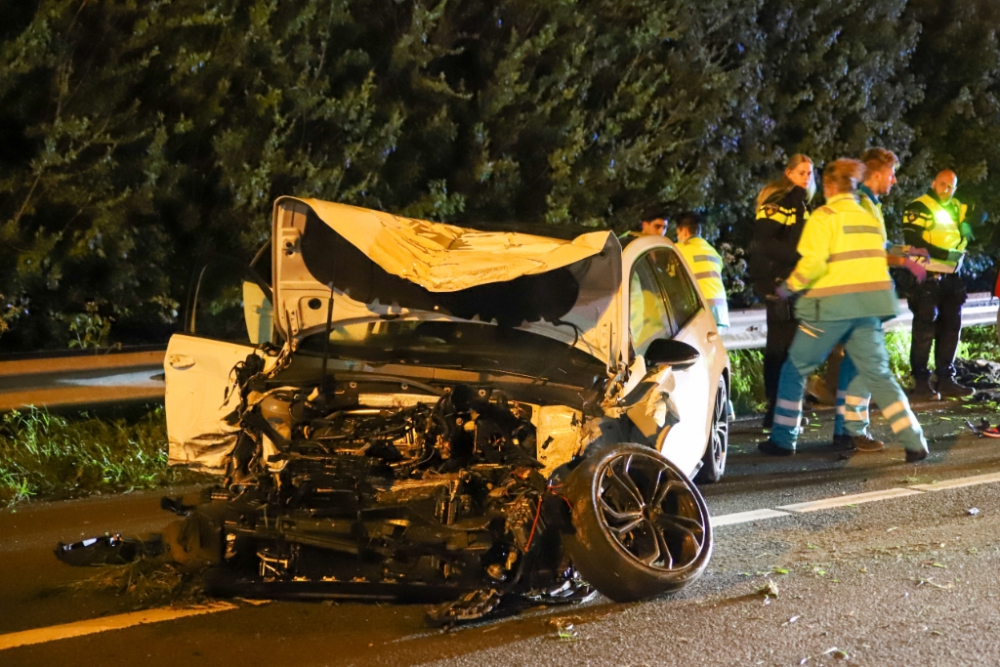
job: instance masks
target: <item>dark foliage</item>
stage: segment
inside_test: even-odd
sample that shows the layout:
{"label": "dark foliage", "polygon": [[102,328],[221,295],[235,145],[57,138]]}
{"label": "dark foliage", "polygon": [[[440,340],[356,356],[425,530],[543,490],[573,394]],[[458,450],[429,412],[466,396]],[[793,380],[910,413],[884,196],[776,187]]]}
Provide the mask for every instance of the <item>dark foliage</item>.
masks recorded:
{"label": "dark foliage", "polygon": [[[873,4],[859,0],[590,0],[361,2],[357,0],[180,0],[153,3],[47,0],[32,3],[0,2],[0,263],[0,328],[5,350],[63,346],[78,337],[81,317],[113,322],[110,339],[160,337],[177,323],[195,256],[214,251],[249,260],[267,237],[272,200],[282,194],[324,198],[436,220],[577,223],[622,231],[653,212],[704,211],[712,240],[729,244],[727,275],[737,304],[754,195],[793,152],[805,152],[821,163],[879,143],[903,157],[899,187],[886,204],[891,230],[907,200],[924,190],[937,168],[957,169],[962,197],[977,204],[977,216],[999,207],[1000,148],[992,136],[1000,114],[997,95],[1000,11],[991,0],[890,0]],[[992,261],[986,254],[969,263],[975,274],[988,272]]]}

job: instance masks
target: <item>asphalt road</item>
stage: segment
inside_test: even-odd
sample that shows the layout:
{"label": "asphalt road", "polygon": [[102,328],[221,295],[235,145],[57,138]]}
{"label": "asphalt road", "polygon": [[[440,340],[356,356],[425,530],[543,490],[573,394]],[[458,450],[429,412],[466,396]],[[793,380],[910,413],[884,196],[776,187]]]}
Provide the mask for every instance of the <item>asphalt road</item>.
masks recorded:
{"label": "asphalt road", "polygon": [[[877,454],[843,455],[828,448],[832,412],[813,414],[800,453],[789,459],[764,459],[752,447],[760,432],[752,421],[735,423],[729,469],[723,482],[703,489],[712,514],[721,517],[751,510],[779,510],[783,516],[716,527],[714,556],[704,577],[680,594],[640,603],[616,604],[600,598],[583,605],[532,610],[514,618],[447,631],[426,629],[421,605],[277,603],[254,605],[238,601],[231,610],[0,650],[0,666],[65,665],[238,665],[355,666],[468,665],[649,665],[998,665],[1000,654],[1000,481],[939,490],[945,481],[1000,473],[1000,440],[978,439],[964,427],[965,416],[999,419],[993,406],[917,406],[931,438],[932,457],[920,465],[907,465],[898,446]],[[133,598],[70,588],[96,571],[63,566],[50,554],[54,544],[108,531],[142,533],[160,528],[171,518],[157,508],[159,492],[27,506],[0,514],[0,644],[17,632],[90,619],[114,619],[133,608]],[[840,507],[815,511],[780,510],[788,505],[874,492],[913,494],[868,502],[848,497]],[[887,436],[886,423],[876,421],[876,434]]]}

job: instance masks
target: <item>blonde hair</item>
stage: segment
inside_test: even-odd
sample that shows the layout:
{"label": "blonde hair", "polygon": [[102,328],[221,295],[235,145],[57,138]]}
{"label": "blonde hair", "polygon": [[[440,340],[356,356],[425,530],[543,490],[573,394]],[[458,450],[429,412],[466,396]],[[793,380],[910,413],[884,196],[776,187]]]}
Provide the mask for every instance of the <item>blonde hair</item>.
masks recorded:
{"label": "blonde hair", "polygon": [[[756,206],[758,210],[772,198],[782,198],[796,186],[788,177],[787,172],[793,170],[805,161],[814,166],[813,161],[807,156],[803,154],[795,154],[789,160],[785,169],[780,177],[763,188],[757,197]],[[810,201],[816,193],[815,177],[812,177],[806,189],[806,202]]]}
{"label": "blonde hair", "polygon": [[838,194],[853,193],[865,174],[865,164],[858,160],[842,158],[827,164],[823,173],[824,186],[828,186],[836,190]]}
{"label": "blonde hair", "polygon": [[861,157],[861,162],[863,162],[865,167],[864,179],[869,178],[872,174],[890,166],[894,166],[900,163],[898,156],[893,152],[887,149],[879,147],[873,147],[864,151]]}

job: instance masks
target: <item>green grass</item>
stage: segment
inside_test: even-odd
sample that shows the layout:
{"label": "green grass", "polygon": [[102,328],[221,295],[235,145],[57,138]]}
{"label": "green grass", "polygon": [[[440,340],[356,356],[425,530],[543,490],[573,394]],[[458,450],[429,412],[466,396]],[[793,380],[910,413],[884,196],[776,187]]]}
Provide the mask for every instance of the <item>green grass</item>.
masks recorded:
{"label": "green grass", "polygon": [[137,420],[99,418],[86,413],[70,418],[54,415],[42,410],[31,408],[6,414],[0,423],[0,507],[9,507],[29,499],[58,499],[157,487],[172,483],[197,481],[201,477],[187,471],[169,468],[167,464],[167,440],[163,407],[159,407]]}

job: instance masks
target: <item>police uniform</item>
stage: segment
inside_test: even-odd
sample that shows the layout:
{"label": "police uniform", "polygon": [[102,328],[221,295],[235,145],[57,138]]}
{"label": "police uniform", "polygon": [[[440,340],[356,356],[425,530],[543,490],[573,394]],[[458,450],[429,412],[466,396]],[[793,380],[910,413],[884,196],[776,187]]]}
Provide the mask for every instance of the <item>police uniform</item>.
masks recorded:
{"label": "police uniform", "polygon": [[677,244],[678,249],[693,272],[698,284],[718,326],[729,326],[729,316],[727,299],[721,273],[723,262],[717,251],[704,239],[700,237],[692,236],[682,243]]}
{"label": "police uniform", "polygon": [[966,289],[958,273],[970,233],[965,222],[966,207],[953,197],[948,203],[941,203],[935,192],[931,191],[908,204],[904,212],[903,219],[904,240],[910,245],[928,250],[930,261],[926,266],[928,279],[913,289],[908,298],[908,305],[913,314],[912,337],[910,359],[913,378],[919,383],[926,383],[930,376],[928,364],[932,343],[935,348],[936,373],[939,383],[953,381],[955,371],[953,363],[960,337],[962,305],[966,302]]}
{"label": "police uniform", "polygon": [[796,248],[809,215],[806,189],[796,186],[786,193],[773,195],[757,210],[748,268],[755,292],[766,306],[767,335],[764,353],[764,381],[768,407],[763,426],[770,427],[781,369],[796,331],[797,324],[787,302],[776,298],[775,289],[791,272],[800,258]]}
{"label": "police uniform", "polygon": [[826,358],[837,343],[843,342],[847,356],[853,361],[841,374],[858,372],[876,400],[893,431],[916,461],[926,456],[926,441],[904,393],[891,374],[881,322],[897,315],[897,300],[886,262],[883,231],[876,218],[864,210],[852,194],[837,194],[813,214],[803,233],[797,249],[801,258],[786,283],[788,289],[801,294],[794,308],[800,324],[781,375],[770,442],[781,449],[794,450],[799,430],[805,380]]}

